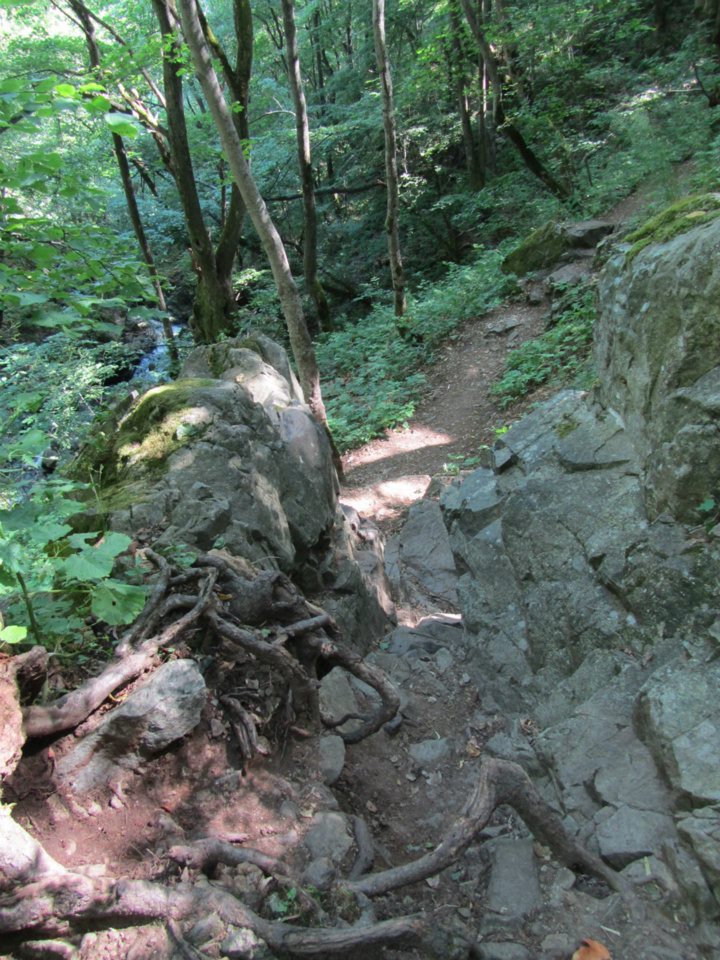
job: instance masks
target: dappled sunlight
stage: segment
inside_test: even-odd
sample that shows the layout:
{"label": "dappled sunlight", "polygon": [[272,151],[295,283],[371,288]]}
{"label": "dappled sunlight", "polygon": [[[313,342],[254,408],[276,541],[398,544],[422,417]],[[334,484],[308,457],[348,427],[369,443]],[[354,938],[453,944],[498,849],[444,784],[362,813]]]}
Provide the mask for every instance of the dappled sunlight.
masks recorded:
{"label": "dappled sunlight", "polygon": [[415,451],[427,448],[453,444],[455,439],[452,435],[421,424],[407,429],[396,429],[387,433],[385,438],[381,438],[366,445],[359,450],[349,453],[344,460],[347,474],[351,473],[354,468],[388,458],[387,447],[388,439],[392,436],[392,445],[393,455]]}
{"label": "dappled sunlight", "polygon": [[410,475],[357,487],[349,486],[343,488],[342,501],[357,510],[360,514],[373,516],[375,520],[391,520],[401,515],[407,507],[424,497],[431,482],[431,476],[424,475]]}

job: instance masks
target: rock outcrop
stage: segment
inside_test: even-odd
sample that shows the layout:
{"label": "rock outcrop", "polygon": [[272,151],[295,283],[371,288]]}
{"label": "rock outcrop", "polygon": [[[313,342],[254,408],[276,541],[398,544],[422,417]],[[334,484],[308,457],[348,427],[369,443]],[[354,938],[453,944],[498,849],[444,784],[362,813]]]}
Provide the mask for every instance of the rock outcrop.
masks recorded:
{"label": "rock outcrop", "polygon": [[[720,365],[720,218],[635,252],[622,245],[611,256],[601,280],[601,312],[595,349],[601,383],[594,397],[567,390],[539,407],[499,440],[484,466],[447,486],[439,499],[449,534],[436,550],[452,549],[457,567],[457,596],[465,627],[466,666],[484,702],[497,704],[506,724],[485,746],[490,753],[521,763],[565,814],[566,825],[614,866],[636,877],[642,863],[698,922],[720,916],[719,777],[720,712],[716,703],[720,633],[720,545],[716,533],[699,524],[698,504],[717,495],[720,482]],[[706,943],[720,944],[720,938],[705,925]]]}
{"label": "rock outcrop", "polygon": [[[393,607],[385,588],[381,546],[369,530],[354,529],[338,507],[336,479],[328,437],[308,410],[283,348],[261,335],[195,349],[186,360],[179,380],[146,392],[112,430],[108,430],[77,459],[74,475],[94,481],[98,502],[87,510],[102,513],[111,527],[170,551],[221,549],[261,567],[275,567],[290,575],[300,588],[318,598],[337,619],[349,640],[362,647],[382,632]],[[98,517],[88,516],[85,522],[97,529]]]}
{"label": "rock outcrop", "polygon": [[644,246],[635,256],[627,245],[621,246],[605,267],[600,286],[600,310],[595,349],[602,404],[621,415],[629,438],[638,451],[648,506],[653,517],[666,511],[686,522],[698,521],[697,506],[717,494],[720,482],[720,216],[716,219],[662,242]]}

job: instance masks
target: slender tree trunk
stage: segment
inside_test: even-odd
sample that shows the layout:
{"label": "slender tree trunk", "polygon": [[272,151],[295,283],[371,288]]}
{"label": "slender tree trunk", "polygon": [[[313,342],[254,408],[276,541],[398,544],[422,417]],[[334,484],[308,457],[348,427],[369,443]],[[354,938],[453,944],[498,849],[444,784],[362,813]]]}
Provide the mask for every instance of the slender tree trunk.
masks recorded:
{"label": "slender tree trunk", "polygon": [[386,226],[391,275],[394,294],[395,316],[402,317],[406,311],[405,280],[399,235],[399,183],[397,163],[397,142],[392,80],[386,46],[385,23],[385,0],[373,0],[373,27],[377,67],[381,82],[383,101],[383,115],[385,146],[385,163],[387,186],[387,203]]}
{"label": "slender tree trunk", "polygon": [[[156,294],[157,305],[163,315],[162,320],[163,331],[172,365],[177,366],[179,361],[177,348],[167,310],[164,292],[153,254],[144,229],[133,185],[129,163],[123,139],[120,135],[113,133],[112,138],[114,152],[122,184],[129,217]],[[81,0],[69,0],[69,5],[79,21],[85,37],[91,69],[99,73],[101,64],[100,52],[95,32],[95,25],[88,9]]]}
{"label": "slender tree trunk", "polygon": [[284,246],[255,183],[244,155],[242,145],[216,75],[197,11],[195,0],[178,0],[185,37],[191,52],[196,71],[215,122],[221,142],[248,213],[259,236],[272,270],[286,322],[291,344],[301,383],[308,403],[318,419],[326,425],[326,415],[321,392],[318,367],[312,342],[308,332],[298,291],[292,275]]}
{"label": "slender tree trunk", "polygon": [[[282,0],[282,5],[289,80],[295,107],[298,160],[303,197],[304,225],[303,263],[306,287],[315,305],[319,330],[331,330],[330,314],[326,296],[317,273],[317,219],[308,116],[301,74],[293,0]],[[318,57],[319,77],[323,59]]]}
{"label": "slender tree trunk", "polygon": [[497,126],[517,150],[528,169],[557,197],[562,200],[569,199],[570,191],[567,185],[557,179],[545,166],[525,140],[519,128],[506,117],[502,100],[502,83],[495,58],[476,13],[471,0],[461,0],[466,19],[477,44],[493,89],[494,107],[494,120]]}
{"label": "slender tree trunk", "polygon": [[473,128],[465,81],[463,49],[457,0],[449,4],[449,13],[451,37],[450,69],[454,76],[454,83],[462,131],[469,185],[472,190],[480,190],[485,185],[485,173],[482,155]]}
{"label": "slender tree trunk", "polygon": [[199,278],[190,326],[196,341],[203,343],[215,342],[221,333],[228,329],[228,318],[232,302],[232,288],[228,277],[219,278],[214,250],[204,219],[196,185],[186,129],[183,94],[181,52],[166,0],[152,0],[163,39],[163,73],[170,144],[174,171],[191,247],[192,259]]}

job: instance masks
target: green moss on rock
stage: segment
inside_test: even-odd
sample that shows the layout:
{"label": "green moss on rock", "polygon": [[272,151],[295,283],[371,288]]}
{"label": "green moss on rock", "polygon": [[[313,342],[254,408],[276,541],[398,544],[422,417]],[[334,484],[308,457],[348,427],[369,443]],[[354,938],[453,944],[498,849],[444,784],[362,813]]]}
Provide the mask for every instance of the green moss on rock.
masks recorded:
{"label": "green moss on rock", "polygon": [[104,491],[117,483],[128,468],[133,468],[134,479],[143,474],[159,475],[170,454],[200,437],[211,421],[211,414],[203,405],[199,390],[217,385],[214,379],[185,379],[149,390],[118,424],[104,424],[95,434],[71,467],[71,474],[76,478],[93,483]]}
{"label": "green moss on rock", "polygon": [[646,246],[667,242],[678,235],[714,219],[720,215],[720,193],[709,193],[687,197],[673,204],[651,218],[639,228],[627,235],[625,240],[632,245],[626,256],[627,262],[631,262]]}
{"label": "green moss on rock", "polygon": [[509,253],[502,263],[503,272],[523,276],[531,272],[547,268],[554,265],[571,245],[567,236],[556,223],[550,222],[532,232],[521,244]]}

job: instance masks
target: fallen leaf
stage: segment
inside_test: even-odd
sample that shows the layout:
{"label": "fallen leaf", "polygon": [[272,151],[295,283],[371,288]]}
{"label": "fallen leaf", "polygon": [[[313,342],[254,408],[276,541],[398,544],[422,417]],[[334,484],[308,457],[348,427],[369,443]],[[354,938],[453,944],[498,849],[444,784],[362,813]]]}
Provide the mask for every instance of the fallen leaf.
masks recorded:
{"label": "fallen leaf", "polygon": [[581,945],[573,955],[572,960],[612,960],[611,956],[607,948],[601,942],[589,938],[581,940]]}

